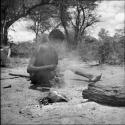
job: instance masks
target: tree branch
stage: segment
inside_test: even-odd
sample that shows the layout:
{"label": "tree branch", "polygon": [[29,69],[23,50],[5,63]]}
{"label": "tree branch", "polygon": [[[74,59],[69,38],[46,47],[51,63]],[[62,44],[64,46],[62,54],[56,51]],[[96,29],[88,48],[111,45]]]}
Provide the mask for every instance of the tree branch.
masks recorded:
{"label": "tree branch", "polygon": [[22,77],[29,78],[30,78],[30,76],[21,74],[9,73],[9,75],[14,76]]}
{"label": "tree branch", "polygon": [[25,12],[23,10],[24,13],[16,15],[11,21],[10,19],[7,23],[9,28],[15,21],[16,21],[22,17],[24,17],[28,15],[28,13],[29,15],[31,11],[36,8],[40,6],[48,5],[52,4],[53,5],[52,1],[53,3],[53,0],[50,0],[48,3],[48,1],[43,3],[43,2],[37,4],[32,6],[33,7],[28,8]]}
{"label": "tree branch", "polygon": [[71,24],[72,24],[75,29],[76,27],[72,20],[71,19]]}
{"label": "tree branch", "polygon": [[86,16],[85,18],[85,13],[84,9],[82,5],[80,5],[81,8],[83,13],[83,17],[81,27],[80,28],[80,32],[82,30],[85,20]]}

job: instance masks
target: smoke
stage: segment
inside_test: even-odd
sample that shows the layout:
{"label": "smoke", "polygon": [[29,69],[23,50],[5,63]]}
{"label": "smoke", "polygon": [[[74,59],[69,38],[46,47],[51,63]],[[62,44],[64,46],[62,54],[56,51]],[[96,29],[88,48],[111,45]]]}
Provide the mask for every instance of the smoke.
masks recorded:
{"label": "smoke", "polygon": [[57,52],[59,59],[57,69],[59,74],[62,74],[62,76],[60,76],[63,81],[61,79],[61,83],[58,84],[61,84],[61,89],[62,87],[69,88],[67,87],[71,85],[71,83],[69,79],[74,75],[74,74],[71,69],[76,69],[77,67],[79,68],[82,63],[80,59],[80,57],[77,50],[70,50],[67,45],[66,42],[52,41],[51,42]]}

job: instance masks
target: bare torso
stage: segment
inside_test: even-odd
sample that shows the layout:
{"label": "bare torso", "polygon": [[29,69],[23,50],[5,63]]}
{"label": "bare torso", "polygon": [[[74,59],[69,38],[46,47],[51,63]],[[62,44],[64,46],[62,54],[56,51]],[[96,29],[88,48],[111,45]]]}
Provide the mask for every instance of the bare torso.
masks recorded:
{"label": "bare torso", "polygon": [[[45,45],[47,44],[39,46],[38,50],[36,51],[34,55],[35,57],[34,66],[36,67],[49,65],[54,64],[52,65],[57,65],[58,63],[58,56],[54,48],[49,45]],[[57,69],[52,69],[54,70],[42,70],[37,72],[31,73],[30,72],[31,77],[31,81],[34,82],[42,84],[45,86],[47,86],[48,83],[49,85],[49,80],[52,80],[56,74],[55,70]]]}
{"label": "bare torso", "polygon": [[42,46],[40,46],[38,51],[36,53],[36,60],[34,65],[37,66],[41,66],[45,65],[56,64],[57,66],[58,62],[58,57],[56,52],[55,49],[50,46],[46,45]]}

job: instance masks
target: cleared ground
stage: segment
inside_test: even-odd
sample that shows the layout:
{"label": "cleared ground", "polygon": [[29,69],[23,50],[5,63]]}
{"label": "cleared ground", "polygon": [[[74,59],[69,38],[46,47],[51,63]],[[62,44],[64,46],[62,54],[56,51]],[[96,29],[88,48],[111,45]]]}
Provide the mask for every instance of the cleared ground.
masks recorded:
{"label": "cleared ground", "polygon": [[[78,61],[78,59],[69,58],[65,58],[59,62],[59,66],[61,70],[61,71],[64,75],[65,85],[61,88],[51,88],[66,95],[70,100],[71,101],[67,102],[55,103],[51,105],[43,106],[40,109],[38,102],[38,98],[43,96],[46,93],[36,90],[30,89],[30,81],[28,81],[24,78],[19,77],[21,78],[7,79],[1,80],[1,120],[2,124],[125,124],[125,108],[123,107],[114,107],[102,105],[98,104],[94,102],[86,102],[86,100],[82,98],[82,90],[87,88],[88,83],[84,81],[86,78],[76,75],[68,69],[72,68],[76,69],[81,68],[86,72],[95,73],[93,74],[98,74],[102,72],[102,81],[99,82],[105,84],[111,83],[115,85],[119,85],[119,84],[124,86],[125,82],[124,75],[124,67],[122,66],[110,66],[106,65],[100,66],[96,66],[90,67],[89,62],[89,64]],[[15,63],[14,61],[16,67],[4,68],[1,69],[1,78],[11,78],[14,76],[9,76],[8,73],[16,73],[25,74],[29,75],[26,72],[26,68],[28,60],[26,60],[22,59],[22,61],[20,60]],[[10,85],[12,86],[9,88],[5,88],[3,87]],[[109,82],[104,82],[107,81]]]}

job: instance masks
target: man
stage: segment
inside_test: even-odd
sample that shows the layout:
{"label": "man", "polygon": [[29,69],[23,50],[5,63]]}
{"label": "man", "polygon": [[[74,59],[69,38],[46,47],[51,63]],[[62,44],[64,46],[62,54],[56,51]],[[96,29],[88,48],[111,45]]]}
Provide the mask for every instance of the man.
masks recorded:
{"label": "man", "polygon": [[[56,51],[52,45],[54,43],[50,43],[50,41],[49,41],[47,36],[43,35],[42,40],[37,42],[36,49],[29,62],[29,64],[27,68],[27,71],[30,75],[31,83],[34,84],[39,84],[43,87],[51,87],[51,80],[53,80],[55,78],[56,74],[56,70],[58,62],[58,56]],[[101,79],[101,75],[97,76],[94,77],[93,75],[89,74],[83,72],[78,70],[74,70],[70,69],[70,70],[79,75],[81,75],[89,79],[90,82],[96,82],[100,80]]]}
{"label": "man", "polygon": [[36,49],[31,58],[29,62],[29,64],[27,68],[27,71],[30,75],[30,77],[32,84],[39,84],[43,87],[51,87],[51,82],[50,82],[56,75],[56,69],[58,62],[58,57],[57,53],[53,47],[51,46],[49,41],[47,37],[48,36],[43,35],[42,40],[43,41],[38,41],[36,47]]}

